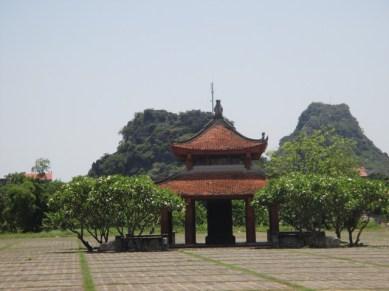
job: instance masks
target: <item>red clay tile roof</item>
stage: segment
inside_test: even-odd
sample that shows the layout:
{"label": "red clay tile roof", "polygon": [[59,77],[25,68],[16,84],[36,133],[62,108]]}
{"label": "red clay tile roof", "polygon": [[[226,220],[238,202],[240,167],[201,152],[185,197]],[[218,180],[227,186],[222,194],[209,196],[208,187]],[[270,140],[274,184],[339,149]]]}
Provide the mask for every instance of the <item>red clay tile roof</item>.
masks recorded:
{"label": "red clay tile roof", "polygon": [[253,173],[225,173],[203,174],[199,173],[193,175],[174,178],[164,181],[159,184],[160,187],[168,189],[182,196],[187,197],[189,196],[203,198],[207,197],[228,196],[242,196],[253,195],[258,190],[262,188],[266,185],[266,179]]}
{"label": "red clay tile roof", "polygon": [[25,176],[33,179],[50,181],[53,180],[53,175],[52,171],[49,171],[41,175],[35,172],[29,172],[25,173]]}
{"label": "red clay tile roof", "polygon": [[360,178],[361,177],[367,177],[368,175],[366,168],[363,166],[361,166],[358,170]]}
{"label": "red clay tile roof", "polygon": [[194,153],[209,154],[216,154],[220,153],[224,154],[229,153],[247,153],[245,152],[260,154],[266,149],[267,144],[267,140],[257,139],[251,139],[244,136],[239,133],[230,125],[224,120],[214,120],[203,130],[192,138],[184,142],[172,144],[172,151],[178,156]]}

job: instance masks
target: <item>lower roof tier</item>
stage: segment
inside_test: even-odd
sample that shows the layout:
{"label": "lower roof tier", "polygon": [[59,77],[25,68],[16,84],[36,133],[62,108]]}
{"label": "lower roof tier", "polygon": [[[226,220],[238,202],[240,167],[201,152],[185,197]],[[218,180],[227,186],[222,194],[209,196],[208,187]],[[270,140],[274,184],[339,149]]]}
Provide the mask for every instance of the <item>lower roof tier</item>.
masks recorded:
{"label": "lower roof tier", "polygon": [[266,185],[266,178],[261,174],[253,171],[237,172],[225,171],[227,172],[201,172],[188,172],[179,174],[157,184],[161,187],[172,191],[183,197],[190,197],[203,199],[212,198],[233,197],[237,198],[243,196],[252,196],[257,191]]}

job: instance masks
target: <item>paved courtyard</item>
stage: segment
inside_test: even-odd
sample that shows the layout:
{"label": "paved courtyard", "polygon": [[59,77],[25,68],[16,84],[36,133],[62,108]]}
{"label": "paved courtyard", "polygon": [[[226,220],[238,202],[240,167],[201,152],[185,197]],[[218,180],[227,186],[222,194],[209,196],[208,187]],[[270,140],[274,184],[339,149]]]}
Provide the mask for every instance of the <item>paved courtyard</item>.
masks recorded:
{"label": "paved courtyard", "polygon": [[389,290],[389,230],[384,232],[370,232],[365,234],[365,241],[369,243],[370,247],[329,249],[266,249],[244,248],[212,248],[171,250],[166,252],[128,253],[101,253],[87,254],[80,252],[77,240],[72,238],[50,238],[10,239],[0,238],[0,290],[83,290],[83,274],[79,256],[85,257],[96,290],[274,290]]}

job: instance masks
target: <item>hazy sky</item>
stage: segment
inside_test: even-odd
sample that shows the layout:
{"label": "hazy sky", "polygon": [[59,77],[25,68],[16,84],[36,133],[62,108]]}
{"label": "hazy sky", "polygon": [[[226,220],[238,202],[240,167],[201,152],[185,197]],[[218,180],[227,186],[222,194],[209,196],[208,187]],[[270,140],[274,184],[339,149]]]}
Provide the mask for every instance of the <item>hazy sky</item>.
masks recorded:
{"label": "hazy sky", "polygon": [[0,176],[14,171],[29,171],[35,160],[41,156],[50,159],[55,177],[66,180],[75,175],[86,174],[92,163],[104,153],[114,152],[120,139],[118,132],[137,112],[147,108],[164,109],[175,112],[193,109],[210,110],[209,82],[214,80],[216,97],[222,100],[225,115],[234,121],[238,130],[249,137],[258,138],[263,130],[270,135],[270,148],[276,148],[281,137],[294,131],[299,114],[314,100],[332,104],[347,103],[367,135],[383,151],[389,152],[389,1],[290,1],[59,1],[30,1],[0,0]]}

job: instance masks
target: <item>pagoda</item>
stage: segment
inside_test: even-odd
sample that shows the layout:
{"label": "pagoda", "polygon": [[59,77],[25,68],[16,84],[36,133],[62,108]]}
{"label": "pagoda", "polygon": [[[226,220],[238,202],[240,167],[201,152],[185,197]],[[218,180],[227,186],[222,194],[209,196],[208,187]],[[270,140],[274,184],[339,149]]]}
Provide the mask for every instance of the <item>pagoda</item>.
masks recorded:
{"label": "pagoda", "polygon": [[[256,235],[254,211],[251,202],[256,191],[265,186],[266,178],[263,171],[252,167],[252,161],[260,159],[267,146],[268,139],[263,132],[261,139],[251,139],[240,134],[230,122],[223,117],[223,109],[219,100],[217,99],[213,118],[202,130],[189,139],[181,142],[174,143],[170,146],[172,151],[179,160],[185,163],[185,170],[158,183],[160,187],[168,189],[181,196],[185,201],[185,244],[190,245],[196,244],[195,201],[204,200],[207,212],[208,233],[206,239],[206,244],[235,244],[235,238],[233,234],[232,213],[232,199],[245,200],[246,224],[246,243],[256,243]],[[170,234],[172,230],[171,221],[171,213],[164,213],[161,220],[161,232]]]}

